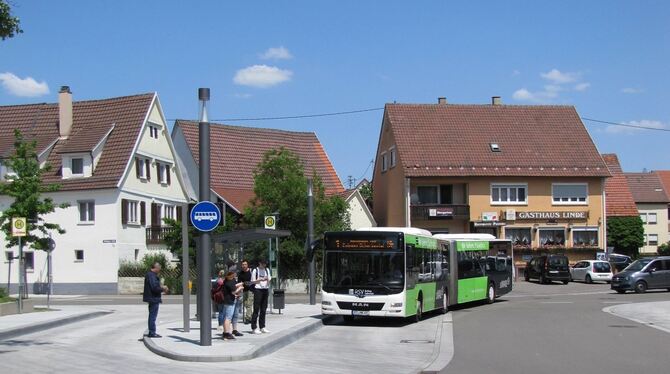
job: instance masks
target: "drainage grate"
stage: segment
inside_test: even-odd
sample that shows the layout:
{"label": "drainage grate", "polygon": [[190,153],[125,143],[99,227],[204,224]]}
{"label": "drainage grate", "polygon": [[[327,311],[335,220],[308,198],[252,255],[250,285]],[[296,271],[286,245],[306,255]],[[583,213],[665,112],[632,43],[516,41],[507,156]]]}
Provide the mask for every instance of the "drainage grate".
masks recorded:
{"label": "drainage grate", "polygon": [[401,340],[400,343],[418,343],[427,344],[431,344],[435,342],[434,340]]}
{"label": "drainage grate", "polygon": [[618,328],[638,328],[638,326],[632,325],[610,325],[607,327]]}

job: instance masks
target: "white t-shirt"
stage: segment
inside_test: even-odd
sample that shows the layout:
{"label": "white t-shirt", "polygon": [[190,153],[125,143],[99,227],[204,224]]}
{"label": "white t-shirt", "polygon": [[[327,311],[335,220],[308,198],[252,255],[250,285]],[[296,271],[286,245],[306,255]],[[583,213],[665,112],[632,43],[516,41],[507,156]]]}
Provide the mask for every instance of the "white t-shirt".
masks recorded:
{"label": "white t-shirt", "polygon": [[252,270],[251,280],[254,282],[260,278],[263,278],[267,276],[268,280],[266,281],[260,281],[259,283],[255,283],[255,288],[258,289],[268,289],[269,287],[269,282],[271,279],[270,271],[269,268],[262,269],[260,268],[256,268]]}

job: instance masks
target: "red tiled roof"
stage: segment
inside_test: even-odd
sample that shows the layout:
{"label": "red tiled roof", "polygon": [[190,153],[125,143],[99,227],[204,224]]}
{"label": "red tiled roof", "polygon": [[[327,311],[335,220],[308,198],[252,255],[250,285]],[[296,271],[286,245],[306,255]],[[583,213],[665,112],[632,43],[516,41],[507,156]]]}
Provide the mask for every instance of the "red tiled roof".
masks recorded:
{"label": "red tiled roof", "polygon": [[659,170],[653,172],[658,175],[664,188],[666,192],[669,196],[670,198],[670,170]]}
{"label": "red tiled roof", "polygon": [[[573,106],[462,105],[442,104],[386,104],[385,115],[391,126],[397,146],[399,158],[407,176],[582,176],[609,177],[609,172],[591,138]],[[491,152],[490,143],[497,143],[500,147],[500,152]]]}
{"label": "red tiled roof", "polygon": [[[154,93],[97,100],[73,102],[73,124],[69,138],[65,140],[58,140],[47,161],[52,167],[52,171],[44,175],[44,182],[61,184],[61,190],[76,190],[110,188],[115,188],[124,174],[140,131],[155,95]],[[59,136],[58,124],[59,118],[58,103],[9,106],[0,106],[0,145],[12,141],[14,128],[20,129],[27,139],[37,139],[39,153],[40,141],[44,144],[52,144]],[[110,129],[113,124],[114,128],[107,139],[100,159],[95,169],[92,177],[62,180],[61,175],[61,154],[68,152],[90,151]]]}
{"label": "red tiled roof", "polygon": [[[250,199],[254,197],[253,189],[254,185],[253,172],[261,162],[265,153],[270,150],[283,147],[293,152],[299,156],[305,167],[305,175],[311,175],[313,169],[321,178],[327,193],[336,193],[342,191],[343,187],[339,178],[316,134],[312,132],[296,132],[280,130],[215,124],[211,124],[210,131],[211,141],[211,181],[212,189],[218,193],[236,209],[242,211]],[[174,128],[180,127],[196,163],[199,163],[198,123],[195,121],[177,120]]]}
{"label": "red tiled roof", "polygon": [[657,173],[642,172],[644,173],[624,173],[627,179],[630,190],[636,203],[669,203],[670,199],[666,193],[660,178]]}
{"label": "red tiled roof", "polygon": [[602,157],[613,177],[607,179],[605,183],[606,203],[606,216],[610,217],[615,216],[638,216],[639,214],[632,194],[629,188],[627,180],[622,171],[618,158],[616,154],[603,154]]}

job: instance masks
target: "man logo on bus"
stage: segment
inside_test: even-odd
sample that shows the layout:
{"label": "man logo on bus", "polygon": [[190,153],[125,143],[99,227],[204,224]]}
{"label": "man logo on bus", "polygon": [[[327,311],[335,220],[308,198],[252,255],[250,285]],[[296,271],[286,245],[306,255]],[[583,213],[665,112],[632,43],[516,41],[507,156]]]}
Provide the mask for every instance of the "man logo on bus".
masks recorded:
{"label": "man logo on bus", "polygon": [[374,294],[371,290],[357,289],[350,289],[350,294],[355,296],[359,298],[363,298],[367,295],[374,295]]}

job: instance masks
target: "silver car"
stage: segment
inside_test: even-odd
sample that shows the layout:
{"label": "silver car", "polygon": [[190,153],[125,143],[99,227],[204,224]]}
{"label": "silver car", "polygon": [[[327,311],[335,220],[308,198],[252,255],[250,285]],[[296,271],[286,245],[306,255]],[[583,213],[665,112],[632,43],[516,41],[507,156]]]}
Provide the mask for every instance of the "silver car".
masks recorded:
{"label": "silver car", "polygon": [[611,288],[619,293],[624,293],[628,290],[633,290],[637,293],[643,293],[650,289],[666,289],[670,292],[670,256],[653,258],[645,258],[635,261],[623,270],[612,277]]}
{"label": "silver car", "polygon": [[589,285],[595,281],[600,281],[609,283],[613,277],[612,268],[609,262],[597,260],[587,260],[576,263],[570,270],[571,281],[583,281]]}

